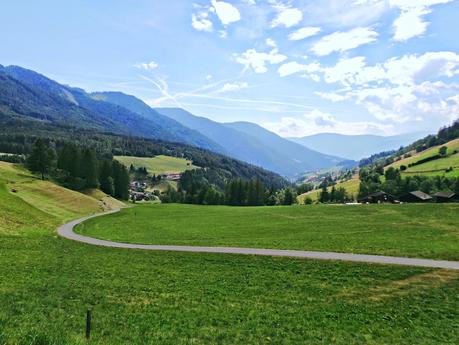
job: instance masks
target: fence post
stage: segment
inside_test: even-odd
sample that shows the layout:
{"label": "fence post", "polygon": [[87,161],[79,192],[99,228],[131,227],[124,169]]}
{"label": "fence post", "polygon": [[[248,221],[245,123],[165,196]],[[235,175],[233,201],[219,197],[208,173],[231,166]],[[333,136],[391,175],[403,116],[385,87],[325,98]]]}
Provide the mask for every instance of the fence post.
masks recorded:
{"label": "fence post", "polygon": [[88,309],[86,315],[86,338],[88,339],[90,338],[91,328],[91,311],[92,310]]}

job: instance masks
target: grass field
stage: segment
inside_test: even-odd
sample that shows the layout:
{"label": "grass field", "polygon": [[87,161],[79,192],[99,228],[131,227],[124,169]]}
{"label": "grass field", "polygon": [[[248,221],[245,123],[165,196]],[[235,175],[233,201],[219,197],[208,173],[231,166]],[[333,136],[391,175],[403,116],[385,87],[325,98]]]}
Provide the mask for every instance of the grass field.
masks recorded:
{"label": "grass field", "polygon": [[[40,197],[32,198],[27,202],[20,198],[21,193],[10,193],[5,181],[26,179],[33,184],[34,179],[15,167],[1,165],[0,173],[0,344],[242,344],[454,344],[459,337],[457,322],[459,318],[459,273],[454,271],[406,267],[229,255],[152,252],[94,247],[56,237],[55,228],[71,215],[82,214],[79,206],[64,214],[52,208],[40,211]],[[93,325],[91,342],[84,339],[84,316],[87,308],[93,309]],[[85,213],[97,210],[88,206]],[[60,194],[67,194],[68,190],[60,190]]]}
{"label": "grass field", "polygon": [[228,207],[222,206],[208,207],[189,205],[161,205],[123,210],[121,213],[91,220],[77,227],[78,232],[94,237],[122,242],[153,244],[172,244],[271,248],[346,252],[459,260],[459,204],[408,204],[406,205],[326,205],[283,207]]}
{"label": "grass field", "polygon": [[151,174],[159,174],[173,172],[179,173],[188,170],[199,168],[193,165],[191,161],[181,158],[172,157],[161,155],[149,158],[145,157],[119,156],[115,156],[114,158],[123,164],[128,167],[132,164],[137,168],[142,167],[146,167],[148,172]]}

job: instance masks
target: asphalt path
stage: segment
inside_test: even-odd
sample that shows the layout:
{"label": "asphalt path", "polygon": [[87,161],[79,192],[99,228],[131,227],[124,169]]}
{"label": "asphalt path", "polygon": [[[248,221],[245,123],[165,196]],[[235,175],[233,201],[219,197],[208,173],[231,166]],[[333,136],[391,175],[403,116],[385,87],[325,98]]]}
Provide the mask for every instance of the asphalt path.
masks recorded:
{"label": "asphalt path", "polygon": [[87,244],[106,247],[129,249],[183,252],[233,254],[300,258],[306,259],[329,260],[368,263],[426,267],[459,270],[459,261],[454,261],[436,260],[387,256],[347,253],[291,250],[266,249],[252,248],[223,247],[184,246],[170,245],[153,245],[135,244],[115,242],[98,239],[77,234],[73,231],[74,227],[83,222],[89,219],[118,212],[119,209],[114,210],[81,218],[70,222],[59,227],[57,231],[59,235],[67,239]]}

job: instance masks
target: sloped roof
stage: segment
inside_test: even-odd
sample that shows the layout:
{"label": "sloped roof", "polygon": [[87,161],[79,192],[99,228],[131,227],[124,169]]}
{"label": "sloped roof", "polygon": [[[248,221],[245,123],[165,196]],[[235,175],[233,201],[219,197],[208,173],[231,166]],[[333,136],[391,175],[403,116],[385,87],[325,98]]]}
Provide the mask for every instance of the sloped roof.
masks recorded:
{"label": "sloped roof", "polygon": [[415,191],[408,193],[422,200],[431,200],[432,198],[431,196],[423,192],[418,190],[419,191]]}
{"label": "sloped roof", "polygon": [[453,192],[448,192],[442,191],[444,192],[438,192],[433,195],[436,197],[447,198],[451,198],[455,196],[456,194]]}

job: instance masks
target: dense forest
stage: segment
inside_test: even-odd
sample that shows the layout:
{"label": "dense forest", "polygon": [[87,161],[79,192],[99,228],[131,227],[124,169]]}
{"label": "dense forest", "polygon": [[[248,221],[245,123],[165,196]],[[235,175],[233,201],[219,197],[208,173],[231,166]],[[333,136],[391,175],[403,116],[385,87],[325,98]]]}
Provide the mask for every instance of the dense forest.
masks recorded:
{"label": "dense forest", "polygon": [[81,147],[71,143],[66,143],[60,150],[56,150],[52,143],[48,143],[41,139],[37,139],[32,147],[32,149],[26,160],[26,165],[29,170],[40,175],[43,180],[48,176],[69,188],[80,191],[96,188],[99,188],[107,194],[122,200],[128,200],[130,180],[127,168],[115,160],[98,157],[93,149]]}
{"label": "dense forest", "polygon": [[225,183],[221,183],[222,180],[215,176],[213,172],[207,169],[198,169],[185,172],[180,179],[177,191],[170,187],[161,197],[161,201],[165,203],[185,203],[189,204],[222,205],[236,206],[291,205],[296,203],[296,194],[291,188],[287,188],[279,190],[272,186],[268,188],[258,179],[245,180],[240,178],[231,180]]}

